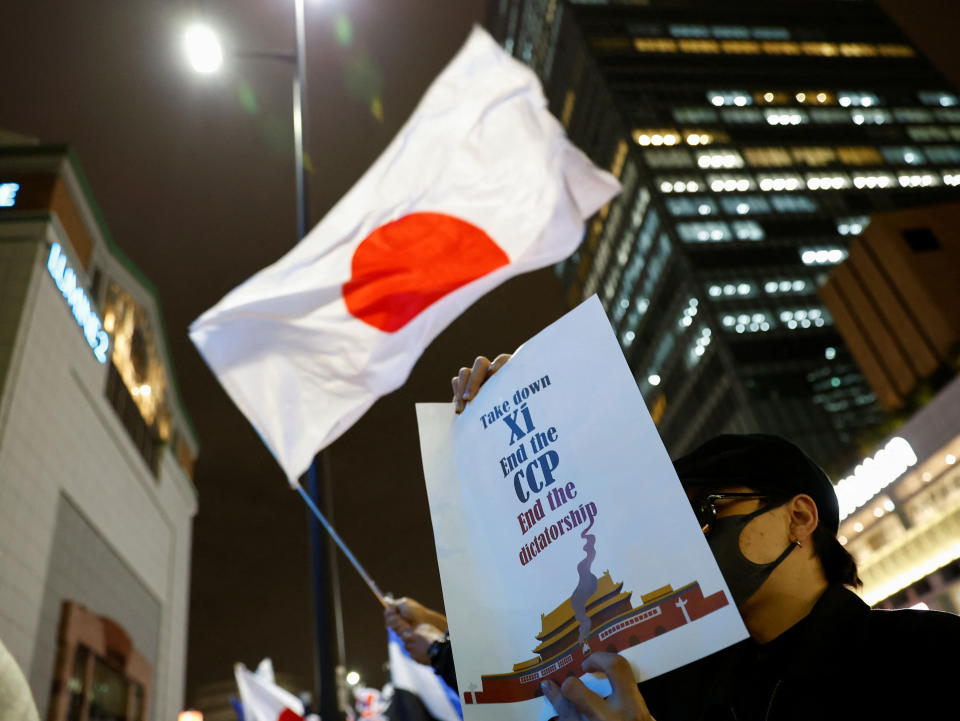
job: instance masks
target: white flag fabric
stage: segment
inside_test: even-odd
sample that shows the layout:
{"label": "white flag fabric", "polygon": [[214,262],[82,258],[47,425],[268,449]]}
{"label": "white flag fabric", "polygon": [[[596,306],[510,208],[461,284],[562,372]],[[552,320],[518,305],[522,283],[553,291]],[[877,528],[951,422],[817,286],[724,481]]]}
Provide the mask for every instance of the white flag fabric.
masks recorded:
{"label": "white flag fabric", "polygon": [[388,650],[391,681],[394,691],[390,709],[387,714],[391,721],[462,721],[458,694],[447,686],[431,666],[419,664],[411,658],[404,648],[399,636],[393,630],[388,630]]}
{"label": "white flag fabric", "polygon": [[532,70],[507,55],[483,29],[475,27],[464,46],[428,89],[412,116],[380,157],[333,209],[286,255],[233,290],[192,324],[189,335],[230,396],[251,422],[293,483],[309,466],[314,455],[348,429],[381,396],[402,385],[422,351],[454,319],[481,296],[512,276],[557,262],[571,254],[582,239],[585,221],[620,190],[615,177],[597,168],[567,140],[561,124],[548,112],[540,84]]}
{"label": "white flag fabric", "polygon": [[304,711],[303,704],[298,697],[277,685],[273,680],[252,672],[239,662],[234,668],[236,680],[245,716],[244,721],[303,721]]}

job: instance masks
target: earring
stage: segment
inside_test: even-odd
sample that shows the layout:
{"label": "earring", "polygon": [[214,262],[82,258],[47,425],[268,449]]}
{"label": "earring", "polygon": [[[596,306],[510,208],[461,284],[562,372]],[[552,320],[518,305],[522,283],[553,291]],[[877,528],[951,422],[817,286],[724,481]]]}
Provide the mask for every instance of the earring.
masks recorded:
{"label": "earring", "polygon": [[795,539],[791,542],[798,548],[802,548],[802,545],[799,539]]}

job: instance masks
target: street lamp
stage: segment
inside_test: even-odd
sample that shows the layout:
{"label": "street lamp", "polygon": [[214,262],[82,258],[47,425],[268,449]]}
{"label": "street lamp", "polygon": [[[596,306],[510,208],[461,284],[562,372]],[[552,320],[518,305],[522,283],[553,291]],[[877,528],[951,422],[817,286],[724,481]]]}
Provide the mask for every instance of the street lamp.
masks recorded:
{"label": "street lamp", "polygon": [[[326,538],[317,520],[311,517],[310,530],[313,555],[316,644],[316,688],[319,698],[320,716],[325,719],[341,718],[338,700],[340,689],[337,682],[337,669],[345,656],[339,600],[339,582]],[[291,53],[275,52],[233,52],[236,58],[281,60],[294,68],[292,83],[292,119],[293,125],[297,215],[297,242],[305,236],[309,224],[304,156],[306,141],[306,128],[302,119],[307,115],[306,90],[306,62],[304,0],[293,0],[295,12],[295,51]],[[209,74],[219,69],[223,60],[223,53],[216,35],[208,26],[194,25],[187,30],[184,39],[184,47],[191,65],[196,72]],[[332,582],[339,658],[334,662],[332,648],[327,639],[328,598],[324,592],[320,572]],[[316,507],[330,506],[321,501],[321,474],[316,457],[308,472],[307,491]]]}

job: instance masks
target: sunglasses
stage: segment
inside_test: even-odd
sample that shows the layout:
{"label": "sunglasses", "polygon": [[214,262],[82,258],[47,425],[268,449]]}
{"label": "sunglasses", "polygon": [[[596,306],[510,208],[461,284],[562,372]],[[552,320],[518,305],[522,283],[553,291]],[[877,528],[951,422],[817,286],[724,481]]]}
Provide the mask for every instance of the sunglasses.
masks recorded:
{"label": "sunglasses", "polygon": [[692,497],[690,501],[698,522],[705,534],[709,535],[713,523],[717,517],[717,509],[715,504],[719,501],[732,500],[763,499],[771,498],[768,494],[763,494],[744,492],[731,492],[729,493],[710,493],[705,495]]}

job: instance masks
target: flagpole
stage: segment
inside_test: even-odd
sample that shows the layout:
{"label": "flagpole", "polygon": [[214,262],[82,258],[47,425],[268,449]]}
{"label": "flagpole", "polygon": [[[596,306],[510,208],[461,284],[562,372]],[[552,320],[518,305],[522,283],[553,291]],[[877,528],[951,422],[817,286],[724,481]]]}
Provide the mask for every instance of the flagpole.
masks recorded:
{"label": "flagpole", "polygon": [[[360,575],[381,604],[385,608],[389,605],[376,583],[345,544],[333,527],[321,512],[309,494],[298,483],[297,490],[315,516]],[[308,472],[316,477],[315,463]]]}

